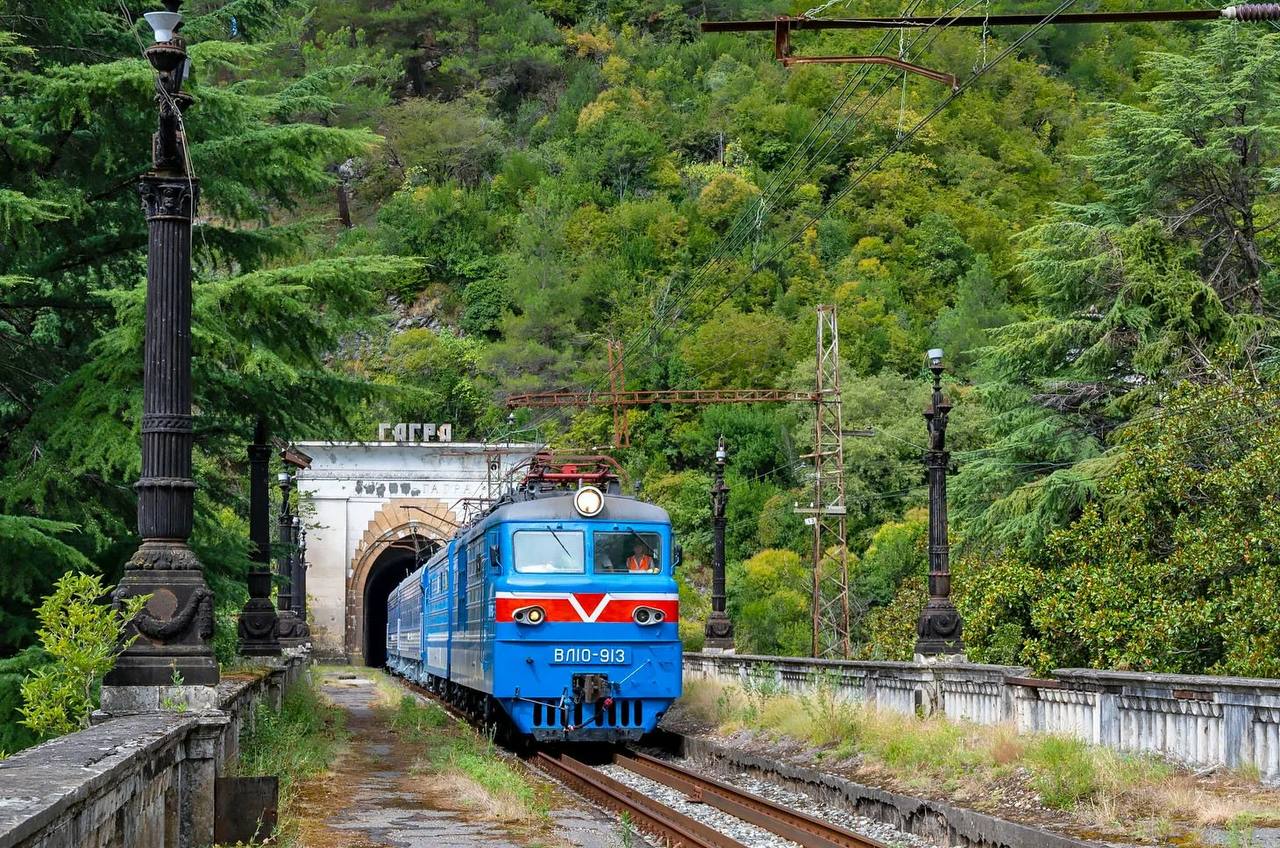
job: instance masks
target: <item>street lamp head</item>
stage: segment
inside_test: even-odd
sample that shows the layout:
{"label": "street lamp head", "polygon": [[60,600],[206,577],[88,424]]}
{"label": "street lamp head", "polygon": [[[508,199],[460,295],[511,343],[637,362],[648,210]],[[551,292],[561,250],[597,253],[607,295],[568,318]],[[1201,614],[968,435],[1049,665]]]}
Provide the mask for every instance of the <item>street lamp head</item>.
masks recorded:
{"label": "street lamp head", "polygon": [[163,43],[172,41],[183,20],[182,14],[174,10],[163,12],[150,12],[143,14],[144,18],[153,30],[155,43]]}
{"label": "street lamp head", "polygon": [[927,357],[930,369],[941,369],[943,365],[943,361],[944,351],[940,348],[934,348],[927,351]]}
{"label": "street lamp head", "polygon": [[281,487],[287,487],[291,481],[291,476],[286,470],[278,473],[277,477],[278,483]]}
{"label": "street lamp head", "polygon": [[720,436],[715,454],[715,456],[717,463],[724,463],[727,457],[727,453],[723,436]]}

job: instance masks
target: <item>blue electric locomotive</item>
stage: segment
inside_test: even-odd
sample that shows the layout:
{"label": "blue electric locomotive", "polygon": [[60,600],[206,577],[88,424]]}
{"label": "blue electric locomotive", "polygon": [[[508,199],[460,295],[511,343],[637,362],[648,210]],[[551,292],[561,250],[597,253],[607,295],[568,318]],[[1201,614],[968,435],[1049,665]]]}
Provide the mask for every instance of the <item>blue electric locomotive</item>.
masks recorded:
{"label": "blue electric locomotive", "polygon": [[681,691],[681,646],[678,635],[678,595],[673,573],[681,555],[672,538],[669,515],[661,508],[621,494],[616,464],[604,456],[555,461],[545,454],[534,458],[521,486],[468,525],[391,593],[388,602],[387,656],[390,669],[493,721],[502,712],[518,732],[542,740],[581,741],[635,740],[653,728]]}

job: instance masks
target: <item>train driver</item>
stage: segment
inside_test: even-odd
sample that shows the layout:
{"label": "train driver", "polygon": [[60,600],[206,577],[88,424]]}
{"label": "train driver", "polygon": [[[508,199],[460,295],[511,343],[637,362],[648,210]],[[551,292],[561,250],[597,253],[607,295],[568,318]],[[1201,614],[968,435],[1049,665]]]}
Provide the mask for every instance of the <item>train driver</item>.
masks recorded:
{"label": "train driver", "polygon": [[652,573],[657,570],[652,557],[647,547],[641,540],[637,539],[633,547],[633,555],[627,558],[627,568],[630,573]]}

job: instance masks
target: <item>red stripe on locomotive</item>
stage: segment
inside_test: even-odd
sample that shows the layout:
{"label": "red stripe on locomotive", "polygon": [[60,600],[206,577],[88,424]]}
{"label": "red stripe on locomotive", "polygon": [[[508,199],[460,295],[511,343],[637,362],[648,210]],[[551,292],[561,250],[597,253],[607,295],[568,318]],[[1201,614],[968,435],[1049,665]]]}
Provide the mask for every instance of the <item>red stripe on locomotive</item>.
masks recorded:
{"label": "red stripe on locomotive", "polygon": [[609,598],[602,610],[599,605],[605,596],[598,593],[576,595],[578,609],[569,598],[496,598],[496,622],[514,622],[513,613],[519,609],[532,606],[541,607],[546,615],[546,621],[552,623],[625,623],[633,621],[633,613],[641,606],[662,611],[667,622],[678,622],[679,602],[674,599],[651,599]]}

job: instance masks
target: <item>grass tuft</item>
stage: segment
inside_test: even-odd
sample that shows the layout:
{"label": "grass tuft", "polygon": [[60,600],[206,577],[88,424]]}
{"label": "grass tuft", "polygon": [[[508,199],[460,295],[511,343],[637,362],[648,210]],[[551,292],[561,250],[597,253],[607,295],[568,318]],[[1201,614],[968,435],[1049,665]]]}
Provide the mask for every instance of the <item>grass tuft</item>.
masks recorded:
{"label": "grass tuft", "polygon": [[493,741],[454,721],[441,706],[404,693],[393,707],[383,707],[384,718],[392,729],[406,741],[422,748],[421,772],[435,776],[443,789],[465,806],[479,811],[491,819],[506,823],[538,822],[549,825],[549,805],[542,801],[532,785],[521,772],[499,753]]}
{"label": "grass tuft", "polygon": [[346,739],[345,714],[340,708],[323,701],[310,676],[305,676],[285,692],[279,711],[262,702],[258,705],[251,725],[242,732],[237,772],[246,775],[277,775],[279,779],[279,824],[276,844],[288,846],[296,843],[298,823],[294,815],[295,794],[298,783],[326,771]]}
{"label": "grass tuft", "polygon": [[1046,806],[1057,809],[1071,809],[1082,801],[1093,798],[1101,787],[1094,751],[1084,743],[1067,737],[1047,736],[1033,740],[1026,750],[1026,763],[1034,772],[1032,783]]}

